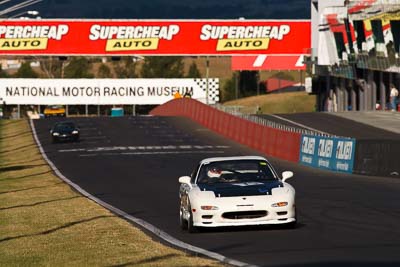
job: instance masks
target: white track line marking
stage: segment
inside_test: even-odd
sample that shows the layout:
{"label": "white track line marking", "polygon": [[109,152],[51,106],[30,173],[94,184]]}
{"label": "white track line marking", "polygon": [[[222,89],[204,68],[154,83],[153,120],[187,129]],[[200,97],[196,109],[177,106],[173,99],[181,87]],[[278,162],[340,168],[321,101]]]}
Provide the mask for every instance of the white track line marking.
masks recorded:
{"label": "white track line marking", "polygon": [[97,154],[99,153],[91,154],[81,154],[78,156],[82,157],[86,157],[105,156],[111,156],[130,155],[158,155],[177,154],[222,154],[226,152],[224,151],[155,151],[153,152],[135,152],[115,153],[109,153]]}
{"label": "white track line marking", "polygon": [[209,149],[227,149],[231,147],[229,146],[219,145],[215,146],[207,145],[165,145],[161,146],[121,146],[107,147],[85,148],[67,149],[57,150],[61,153],[76,152],[80,152],[84,151],[89,152],[100,152],[121,151],[139,151],[143,152],[148,151],[178,150],[185,150],[196,149],[200,150]]}

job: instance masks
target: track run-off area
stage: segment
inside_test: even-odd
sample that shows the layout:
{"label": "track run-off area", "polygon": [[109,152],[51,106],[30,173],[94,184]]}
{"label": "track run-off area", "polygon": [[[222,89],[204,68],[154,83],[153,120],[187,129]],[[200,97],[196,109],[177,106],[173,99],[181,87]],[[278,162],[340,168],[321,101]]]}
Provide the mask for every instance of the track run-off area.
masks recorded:
{"label": "track run-off area", "polygon": [[177,117],[138,116],[119,118],[68,118],[81,128],[81,142],[52,144],[49,132],[50,127],[60,118],[35,120],[33,124],[42,148],[49,159],[64,176],[95,197],[132,216],[148,222],[178,240],[250,265],[271,266],[400,266],[400,208],[400,179],[342,174],[317,170],[274,158],[268,158],[279,173],[286,170],[292,170],[295,175],[288,182],[294,186],[296,190],[298,221],[297,229],[285,229],[281,227],[252,227],[226,228],[203,231],[197,234],[190,234],[181,230],[179,226],[179,177],[190,173],[200,160],[209,157],[247,155],[261,155],[256,151],[231,141],[188,119]]}

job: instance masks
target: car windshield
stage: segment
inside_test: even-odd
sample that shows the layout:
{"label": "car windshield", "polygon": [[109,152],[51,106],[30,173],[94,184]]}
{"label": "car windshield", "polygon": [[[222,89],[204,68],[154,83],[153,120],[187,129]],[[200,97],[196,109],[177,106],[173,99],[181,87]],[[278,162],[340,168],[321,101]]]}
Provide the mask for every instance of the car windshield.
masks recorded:
{"label": "car windshield", "polygon": [[201,184],[220,183],[231,183],[254,182],[263,182],[277,179],[268,162],[261,160],[231,160],[229,161],[222,161],[207,163],[203,164],[200,171],[198,176],[197,183]]}
{"label": "car windshield", "polygon": [[73,130],[75,129],[75,125],[72,123],[59,123],[55,125],[54,128],[55,131],[68,130]]}

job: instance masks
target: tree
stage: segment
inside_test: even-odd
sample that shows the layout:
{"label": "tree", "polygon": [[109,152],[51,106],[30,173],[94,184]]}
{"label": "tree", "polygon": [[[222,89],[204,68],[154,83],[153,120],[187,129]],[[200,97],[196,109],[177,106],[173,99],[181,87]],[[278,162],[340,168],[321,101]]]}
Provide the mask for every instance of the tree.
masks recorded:
{"label": "tree", "polygon": [[132,58],[128,57],[124,57],[121,61],[117,61],[114,65],[114,69],[117,76],[117,78],[137,78],[136,69],[136,62],[133,62]]}
{"label": "tree", "polygon": [[14,76],[14,77],[19,78],[38,78],[39,76],[32,68],[30,65],[30,62],[24,62],[18,70]]}
{"label": "tree", "polygon": [[61,76],[62,69],[62,65],[64,61],[58,59],[53,57],[47,57],[49,58],[44,58],[40,60],[40,67],[42,71],[46,74],[47,78],[60,78]]}
{"label": "tree", "polygon": [[0,64],[0,78],[8,78],[9,77],[7,73],[6,72],[2,70],[2,66]]}
{"label": "tree", "polygon": [[239,83],[240,93],[241,97],[245,97],[255,95],[257,91],[257,84],[258,82],[257,71],[241,71],[240,74]]}
{"label": "tree", "polygon": [[106,65],[105,64],[101,64],[98,71],[98,77],[101,78],[111,78],[112,76],[110,68]]}
{"label": "tree", "polygon": [[144,78],[181,78],[185,75],[183,75],[184,66],[183,62],[182,57],[175,57],[171,56],[169,57],[145,57],[143,65],[141,71],[141,76]]}
{"label": "tree", "polygon": [[201,78],[201,75],[199,69],[197,67],[196,63],[193,61],[189,68],[188,73],[186,77],[189,78]]}
{"label": "tree", "polygon": [[236,95],[235,93],[236,85],[236,74],[233,74],[231,78],[226,81],[223,87],[223,89],[221,95],[221,102],[223,102],[235,99]]}
{"label": "tree", "polygon": [[90,62],[86,59],[82,57],[77,57],[79,58],[73,58],[65,68],[64,71],[64,77],[67,78],[94,78],[93,74],[89,72],[91,66]]}

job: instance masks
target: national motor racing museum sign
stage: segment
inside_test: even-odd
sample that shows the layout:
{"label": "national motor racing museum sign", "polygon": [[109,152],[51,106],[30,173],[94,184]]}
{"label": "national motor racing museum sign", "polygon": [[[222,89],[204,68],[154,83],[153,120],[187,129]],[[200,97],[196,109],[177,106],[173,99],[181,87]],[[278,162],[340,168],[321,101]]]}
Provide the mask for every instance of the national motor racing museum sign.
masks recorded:
{"label": "national motor racing museum sign", "polygon": [[0,101],[9,104],[24,104],[41,105],[58,104],[77,105],[81,104],[104,105],[152,104],[156,105],[165,103],[179,95],[183,96],[186,92],[194,99],[211,104],[216,104],[219,100],[219,79],[191,79],[186,79],[0,79]]}
{"label": "national motor racing museum sign", "polygon": [[304,54],[310,46],[310,21],[304,20],[271,21],[267,20],[131,20],[5,20],[0,20],[0,55],[139,55],[220,55],[255,54]]}

